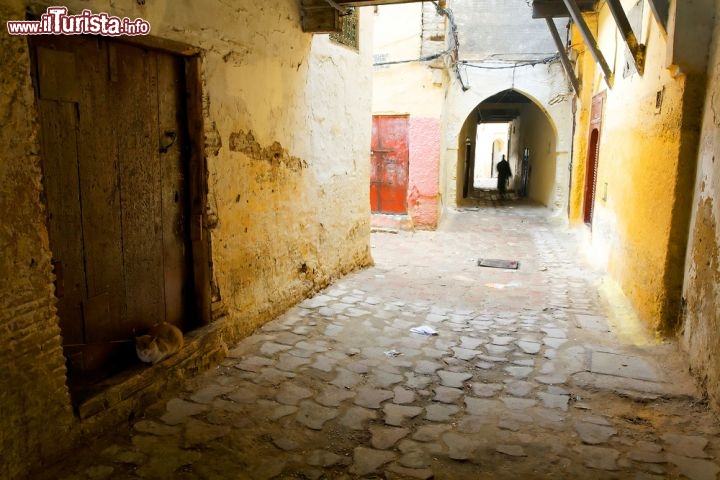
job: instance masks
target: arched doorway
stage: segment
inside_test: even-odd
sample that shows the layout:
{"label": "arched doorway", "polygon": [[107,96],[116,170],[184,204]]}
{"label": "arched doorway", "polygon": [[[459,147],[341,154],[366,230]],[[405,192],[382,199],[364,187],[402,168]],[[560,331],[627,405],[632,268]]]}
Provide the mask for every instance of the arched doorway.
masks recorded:
{"label": "arched doorway", "polygon": [[584,194],[583,203],[583,219],[585,224],[592,225],[597,179],[601,127],[602,123],[602,114],[605,95],[605,91],[594,96],[592,101],[590,121],[590,130],[588,144]]}
{"label": "arched doorway", "polygon": [[597,179],[597,163],[599,151],[599,128],[594,128],[591,133],[588,148],[588,154],[586,170],[583,212],[583,219],[586,224],[592,224],[592,220]]}
{"label": "arched doorway", "polygon": [[556,153],[557,135],[555,127],[545,110],[526,94],[514,89],[507,89],[490,96],[477,105],[465,120],[459,135],[457,176],[458,180],[457,191],[462,192],[457,200],[459,205],[497,193],[496,166],[504,154],[510,164],[512,175],[507,190],[516,196],[525,196],[548,207],[554,199],[556,179]]}

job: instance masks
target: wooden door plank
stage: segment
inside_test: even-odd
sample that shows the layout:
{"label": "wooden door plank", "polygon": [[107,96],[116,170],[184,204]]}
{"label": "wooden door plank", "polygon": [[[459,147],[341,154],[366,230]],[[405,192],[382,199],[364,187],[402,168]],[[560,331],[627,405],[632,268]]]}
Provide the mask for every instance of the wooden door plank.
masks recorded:
{"label": "wooden door plank", "polygon": [[78,102],[80,99],[80,91],[79,84],[77,80],[76,57],[74,52],[59,50],[42,46],[38,46],[37,51],[39,94],[40,99],[46,99],[70,102]]}
{"label": "wooden door plank", "polygon": [[94,38],[77,51],[83,58],[83,73],[80,77],[81,97],[79,116],[79,135],[78,150],[82,216],[88,303],[97,304],[96,297],[109,300],[108,309],[98,308],[86,309],[87,313],[97,314],[84,319],[87,344],[117,340],[117,332],[124,316],[124,280],[121,239],[120,198],[117,170],[119,163],[115,119],[117,115],[110,100],[107,41]]}
{"label": "wooden door plank", "polygon": [[187,203],[186,166],[183,155],[187,142],[186,123],[182,98],[184,91],[184,64],[182,60],[167,54],[158,54],[157,60],[158,80],[157,96],[160,143],[160,164],[162,184],[162,225],[165,320],[182,328],[184,316],[186,312],[185,290],[190,281],[189,276],[190,271],[187,256],[191,253],[188,244],[188,233],[185,225],[188,214],[185,210]]}
{"label": "wooden door plank", "polygon": [[111,46],[117,50],[117,82],[112,83],[112,95],[115,105],[115,129],[120,160],[119,165],[123,259],[125,275],[126,317],[120,326],[119,334],[130,336],[134,330],[138,331],[164,320],[164,294],[162,244],[161,192],[161,173],[159,155],[159,147],[157,93],[157,54],[126,44],[116,43]]}
{"label": "wooden door plank", "polygon": [[39,100],[39,109],[44,192],[47,210],[49,237],[54,262],[60,262],[55,264],[57,306],[64,345],[79,344],[84,342],[83,328],[82,305],[86,290],[83,263],[82,229],[77,161],[77,103]]}
{"label": "wooden door plank", "polygon": [[197,314],[197,320],[202,324],[208,324],[211,320],[211,306],[210,261],[211,263],[209,236],[205,228],[205,220],[207,201],[207,185],[206,176],[207,168],[204,150],[204,136],[201,59],[197,57],[192,57],[185,60],[185,72],[188,124],[190,150],[189,163],[189,191],[190,224],[196,226],[197,231],[190,231],[192,247],[194,300]]}

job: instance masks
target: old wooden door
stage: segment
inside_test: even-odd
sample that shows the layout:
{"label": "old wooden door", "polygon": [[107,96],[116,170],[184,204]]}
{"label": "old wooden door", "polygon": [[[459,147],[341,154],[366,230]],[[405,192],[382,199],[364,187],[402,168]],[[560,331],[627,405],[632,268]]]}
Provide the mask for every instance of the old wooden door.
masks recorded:
{"label": "old wooden door", "polygon": [[371,172],[370,199],[372,212],[381,213],[402,214],[407,213],[407,199],[409,152],[408,147],[408,116],[373,116],[371,155]]}
{"label": "old wooden door", "polygon": [[184,115],[184,61],[171,55],[94,37],[36,37],[31,40],[41,127],[41,151],[51,250],[56,278],[57,305],[70,379],[88,377],[103,378],[135,362],[133,337],[147,327],[164,320],[182,327],[188,319],[191,270],[187,218],[186,154],[187,130]]}

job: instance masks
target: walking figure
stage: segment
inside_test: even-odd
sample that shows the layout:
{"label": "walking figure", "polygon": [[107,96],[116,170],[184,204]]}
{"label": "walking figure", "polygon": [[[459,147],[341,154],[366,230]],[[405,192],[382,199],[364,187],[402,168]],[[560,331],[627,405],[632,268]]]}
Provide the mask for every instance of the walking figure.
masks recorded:
{"label": "walking figure", "polygon": [[509,179],[512,175],[510,167],[504,155],[503,154],[501,161],[497,164],[496,168],[498,173],[497,180],[497,189],[501,197],[504,198],[506,191],[506,187]]}

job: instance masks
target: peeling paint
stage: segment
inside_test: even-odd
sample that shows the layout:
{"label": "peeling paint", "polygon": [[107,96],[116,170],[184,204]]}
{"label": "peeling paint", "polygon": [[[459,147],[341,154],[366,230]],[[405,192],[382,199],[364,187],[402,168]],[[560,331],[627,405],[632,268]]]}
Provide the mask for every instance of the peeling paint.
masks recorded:
{"label": "peeling paint", "polygon": [[[700,137],[693,214],[685,266],[685,282],[683,286],[683,306],[681,320],[681,343],[688,356],[691,370],[705,387],[710,401],[716,411],[720,411],[720,363],[717,356],[720,351],[720,230],[720,205],[717,200],[720,195],[720,162],[716,161],[720,148],[720,80],[720,23],[716,20],[713,42],[710,47],[708,81]],[[715,4],[715,18],[720,20],[720,4]]]}
{"label": "peeling paint", "polygon": [[693,369],[716,403],[720,403],[720,365],[715,357],[720,350],[720,317],[718,313],[718,306],[720,279],[718,232],[712,198],[705,198],[698,207],[695,223],[693,227],[694,237],[693,249],[690,253],[690,269],[688,273],[688,283],[694,287],[686,291],[686,301],[685,324],[683,328],[683,342],[687,347]]}
{"label": "peeling paint", "polygon": [[230,151],[243,153],[255,160],[263,160],[275,167],[284,167],[294,172],[297,172],[309,166],[305,160],[289,155],[287,151],[277,141],[268,147],[263,147],[256,141],[252,131],[246,132],[241,131],[230,134],[229,145]]}

